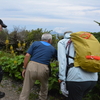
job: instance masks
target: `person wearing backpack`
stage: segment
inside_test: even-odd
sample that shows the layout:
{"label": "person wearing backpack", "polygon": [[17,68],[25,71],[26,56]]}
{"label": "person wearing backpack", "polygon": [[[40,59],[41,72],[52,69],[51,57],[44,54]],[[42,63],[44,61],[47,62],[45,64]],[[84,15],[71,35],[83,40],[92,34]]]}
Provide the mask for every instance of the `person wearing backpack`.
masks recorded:
{"label": "person wearing backpack", "polygon": [[70,41],[71,36],[69,35],[73,33],[70,30],[69,32],[65,32],[64,35],[64,39],[60,40],[58,43],[58,54],[59,70],[59,75],[58,75],[59,77],[60,89],[62,93],[66,98],[66,100],[82,100],[83,96],[87,94],[96,84],[98,79],[98,73],[96,72],[88,72],[84,70],[80,67],[74,67],[73,62],[74,64],[74,59],[71,58],[74,58],[75,54],[75,50],[73,42],[70,42]]}
{"label": "person wearing backpack", "polygon": [[[6,26],[0,18],[0,32],[2,32],[3,28],[6,28],[7,26],[7,24]],[[0,84],[1,82],[3,77],[3,73],[1,65],[0,67]],[[3,98],[5,95],[5,93],[0,91],[0,98]]]}

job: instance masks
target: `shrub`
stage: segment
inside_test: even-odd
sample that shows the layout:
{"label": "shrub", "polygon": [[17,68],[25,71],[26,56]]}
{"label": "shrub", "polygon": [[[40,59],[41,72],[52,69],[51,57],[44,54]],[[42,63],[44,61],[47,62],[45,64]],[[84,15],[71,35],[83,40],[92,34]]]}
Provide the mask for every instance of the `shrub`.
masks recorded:
{"label": "shrub", "polygon": [[[23,80],[22,76],[21,75],[23,63],[24,55],[14,56],[12,56],[6,53],[6,56],[5,53],[0,51],[0,65],[1,65],[3,70],[5,71],[3,72],[9,73],[7,74],[11,77],[13,77],[17,80],[18,79]],[[3,53],[4,55],[5,56],[2,55]]]}

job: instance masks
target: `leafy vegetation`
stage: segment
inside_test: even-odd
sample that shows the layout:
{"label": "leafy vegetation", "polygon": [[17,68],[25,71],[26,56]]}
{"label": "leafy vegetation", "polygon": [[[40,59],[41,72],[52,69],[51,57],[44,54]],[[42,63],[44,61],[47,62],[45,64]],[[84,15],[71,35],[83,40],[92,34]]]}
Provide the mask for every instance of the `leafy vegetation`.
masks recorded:
{"label": "leafy vegetation", "polygon": [[13,77],[17,80],[20,80],[18,79],[22,80],[21,72],[22,72],[23,61],[24,55],[12,56],[10,55],[9,57],[9,54],[5,53],[7,54],[4,56],[1,55],[5,54],[4,52],[0,51],[0,64],[2,67],[4,71],[4,72],[9,73],[7,74],[11,77]]}

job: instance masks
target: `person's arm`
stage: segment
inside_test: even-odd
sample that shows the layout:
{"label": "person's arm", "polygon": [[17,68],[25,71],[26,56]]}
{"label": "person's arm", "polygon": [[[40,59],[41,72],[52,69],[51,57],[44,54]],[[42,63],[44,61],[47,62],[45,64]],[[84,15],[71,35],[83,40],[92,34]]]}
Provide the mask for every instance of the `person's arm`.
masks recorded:
{"label": "person's arm", "polygon": [[28,63],[31,55],[28,53],[26,53],[24,60],[24,64],[23,68],[27,69],[26,68]]}
{"label": "person's arm", "polygon": [[66,59],[65,46],[63,42],[61,41],[59,41],[58,44],[58,55],[59,69],[59,80],[61,81],[65,81],[66,79]]}
{"label": "person's arm", "polygon": [[25,76],[25,74],[27,66],[28,63],[31,55],[28,53],[26,53],[24,60],[24,64],[22,73],[23,79]]}
{"label": "person's arm", "polygon": [[58,44],[58,54],[59,68],[59,77],[60,89],[62,93],[65,97],[68,97],[69,92],[68,91],[66,87],[66,81],[65,83],[66,79],[66,70],[67,70],[66,66],[67,68],[66,63],[66,52],[65,48],[66,50],[65,43],[63,41],[59,41]]}

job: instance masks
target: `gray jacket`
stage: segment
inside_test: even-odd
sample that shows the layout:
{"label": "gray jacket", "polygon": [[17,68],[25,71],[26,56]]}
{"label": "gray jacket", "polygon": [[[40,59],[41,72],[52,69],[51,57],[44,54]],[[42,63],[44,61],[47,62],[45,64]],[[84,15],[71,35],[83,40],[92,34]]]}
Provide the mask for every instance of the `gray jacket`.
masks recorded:
{"label": "gray jacket", "polygon": [[[92,81],[97,81],[98,79],[98,73],[95,73],[87,72],[83,70],[79,67],[74,67],[70,68],[68,72],[67,77],[66,76],[66,72],[67,70],[66,65],[67,67],[67,62],[66,55],[68,51],[68,47],[66,50],[67,41],[68,43],[70,36],[71,33],[68,33],[64,35],[64,39],[60,40],[58,43],[58,55],[59,69],[59,79],[65,81],[72,81],[77,82]],[[69,55],[73,57],[74,57],[74,48],[73,43],[71,43],[70,48],[70,50]],[[70,58],[69,59],[69,64],[74,62],[74,60]]]}

